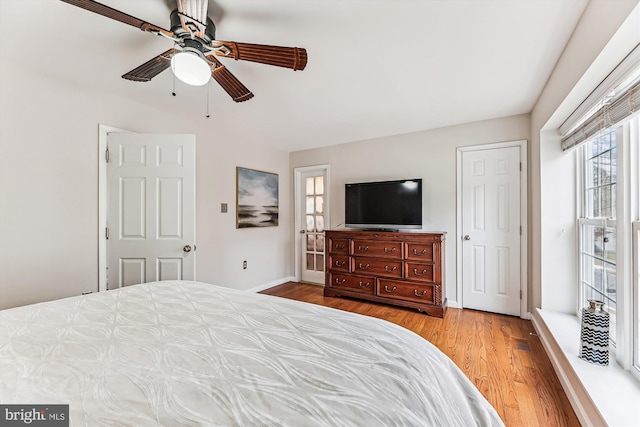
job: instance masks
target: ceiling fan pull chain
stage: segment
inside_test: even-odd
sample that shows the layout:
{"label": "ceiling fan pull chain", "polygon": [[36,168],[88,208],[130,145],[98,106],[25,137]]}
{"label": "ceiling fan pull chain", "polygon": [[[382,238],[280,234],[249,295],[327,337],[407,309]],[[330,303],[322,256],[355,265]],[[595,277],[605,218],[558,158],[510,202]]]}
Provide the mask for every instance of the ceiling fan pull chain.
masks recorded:
{"label": "ceiling fan pull chain", "polygon": [[210,100],[209,101],[210,96],[210,92],[211,80],[209,80],[209,81],[207,84],[207,91],[206,98],[207,96],[206,105],[207,110],[206,113],[206,118],[209,118],[210,116],[209,108]]}
{"label": "ceiling fan pull chain", "polygon": [[[173,90],[171,91],[171,95],[176,96],[176,75],[175,73],[171,73],[173,84]],[[178,47],[178,44],[174,42],[173,47],[175,49],[177,45]]]}
{"label": "ceiling fan pull chain", "polygon": [[175,74],[172,73],[172,86],[173,84],[172,90],[172,94],[175,98],[176,95],[175,86],[175,81],[176,79]]}

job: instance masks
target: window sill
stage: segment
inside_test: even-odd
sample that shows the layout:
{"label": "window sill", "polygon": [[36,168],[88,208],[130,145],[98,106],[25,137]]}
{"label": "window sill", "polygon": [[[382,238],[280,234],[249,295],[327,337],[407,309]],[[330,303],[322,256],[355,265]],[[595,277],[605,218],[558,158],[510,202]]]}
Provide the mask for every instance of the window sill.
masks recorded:
{"label": "window sill", "polygon": [[580,323],[577,316],[545,310],[537,309],[533,317],[533,324],[540,337],[566,393],[579,419],[584,426],[597,426],[605,424],[614,427],[640,426],[640,384],[630,372],[626,371],[611,357],[609,366],[598,366],[582,360],[578,356],[580,337]]}

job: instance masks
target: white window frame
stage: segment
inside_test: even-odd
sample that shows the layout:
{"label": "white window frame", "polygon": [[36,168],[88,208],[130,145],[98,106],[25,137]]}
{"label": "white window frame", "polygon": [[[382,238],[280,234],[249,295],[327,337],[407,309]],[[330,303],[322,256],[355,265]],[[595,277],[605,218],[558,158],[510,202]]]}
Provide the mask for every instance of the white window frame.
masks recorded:
{"label": "white window frame", "polygon": [[[579,281],[578,300],[576,304],[577,315],[580,319],[585,300],[586,300],[582,275],[585,270],[585,265],[583,253],[583,249],[587,243],[593,249],[593,242],[588,242],[584,238],[583,229],[587,226],[592,226],[604,228],[612,228],[616,230],[616,241],[618,241],[619,228],[617,218],[586,218],[589,209],[587,197],[585,195],[589,171],[587,170],[586,163],[588,157],[585,143],[580,149],[578,157],[578,163],[579,179],[577,179],[579,204],[577,224],[578,248],[578,277]],[[618,302],[619,300],[618,291],[622,285],[620,275],[618,274],[619,260],[616,263],[616,294],[615,323],[616,327],[615,334],[616,340],[611,340],[611,344],[615,352],[619,330],[618,313]],[[616,161],[617,169],[616,176],[620,176],[618,170],[620,162],[622,156],[619,147],[622,137],[622,126],[616,126]],[[616,204],[619,200],[620,186],[616,178]],[[616,217],[619,213],[616,206]],[[620,249],[618,245],[617,251]]]}
{"label": "white window frame", "polygon": [[635,118],[630,121],[627,134],[629,142],[627,149],[629,162],[628,167],[629,182],[630,182],[628,199],[629,205],[630,234],[628,243],[632,259],[629,270],[631,287],[629,294],[629,318],[632,324],[628,331],[629,339],[628,363],[622,364],[632,372],[636,379],[640,380],[640,241],[640,124],[640,114],[636,113]]}
{"label": "white window frame", "polygon": [[640,149],[640,114],[636,113],[628,119],[615,125],[616,133],[616,218],[583,218],[587,210],[587,201],[585,195],[585,182],[587,178],[585,149],[579,150],[578,161],[578,211],[580,217],[577,221],[578,232],[579,282],[578,300],[576,304],[577,314],[580,318],[584,291],[582,280],[584,264],[582,253],[584,243],[581,230],[584,225],[589,225],[608,228],[615,228],[617,245],[616,274],[616,342],[612,344],[613,358],[625,369],[630,371],[636,378],[640,379],[640,286],[638,277],[640,269],[639,262],[640,204]]}
{"label": "white window frame", "polygon": [[633,349],[633,362],[631,371],[636,378],[640,380],[640,241],[640,221],[634,221],[632,224],[632,235],[633,249],[632,253],[633,259],[633,301],[634,306],[633,333],[634,338]]}

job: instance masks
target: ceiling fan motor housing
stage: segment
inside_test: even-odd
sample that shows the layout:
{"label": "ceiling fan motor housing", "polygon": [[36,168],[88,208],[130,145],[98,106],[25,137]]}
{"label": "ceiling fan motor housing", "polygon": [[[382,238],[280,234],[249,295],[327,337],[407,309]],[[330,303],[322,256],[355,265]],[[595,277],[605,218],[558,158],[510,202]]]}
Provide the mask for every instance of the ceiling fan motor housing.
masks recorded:
{"label": "ceiling fan motor housing", "polygon": [[194,51],[198,51],[204,59],[205,50],[203,46],[203,42],[197,38],[193,39],[187,38],[183,39],[182,38],[182,42],[180,46],[181,47],[185,50]]}
{"label": "ceiling fan motor housing", "polygon": [[[191,38],[191,34],[182,27],[180,19],[180,15],[177,9],[170,14],[170,18],[171,30],[175,35],[185,40]],[[204,40],[197,37],[194,38],[205,44],[209,44],[213,40],[215,40],[215,26],[212,20],[207,16],[207,22]]]}

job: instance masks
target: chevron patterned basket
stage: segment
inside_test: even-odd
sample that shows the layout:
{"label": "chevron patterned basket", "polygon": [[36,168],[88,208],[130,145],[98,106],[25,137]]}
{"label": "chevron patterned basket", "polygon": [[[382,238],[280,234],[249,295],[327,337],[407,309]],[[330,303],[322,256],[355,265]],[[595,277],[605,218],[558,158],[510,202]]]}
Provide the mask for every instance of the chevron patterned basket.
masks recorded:
{"label": "chevron patterned basket", "polygon": [[604,302],[595,300],[589,300],[589,307],[582,309],[581,335],[580,358],[591,363],[604,366],[609,364],[609,313],[603,310]]}

